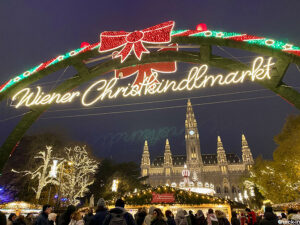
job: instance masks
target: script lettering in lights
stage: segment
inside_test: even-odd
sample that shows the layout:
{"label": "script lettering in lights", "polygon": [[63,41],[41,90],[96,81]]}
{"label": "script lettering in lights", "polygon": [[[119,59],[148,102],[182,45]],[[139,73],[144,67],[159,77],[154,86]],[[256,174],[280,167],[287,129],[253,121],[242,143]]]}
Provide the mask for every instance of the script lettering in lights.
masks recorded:
{"label": "script lettering in lights", "polygon": [[[242,83],[247,79],[253,82],[267,79],[271,79],[270,73],[271,69],[274,64],[271,57],[266,60],[262,57],[257,57],[253,62],[249,70],[237,71],[232,72],[225,75],[224,74],[210,75],[207,73],[208,69],[208,65],[205,64],[198,67],[191,68],[187,77],[179,81],[171,80],[162,80],[158,83],[158,72],[153,71],[151,75],[144,78],[143,82],[138,85],[117,86],[119,79],[115,77],[110,80],[101,79],[90,85],[85,91],[81,92],[77,91],[73,92],[68,92],[63,94],[57,93],[46,94],[43,92],[41,87],[37,87],[37,92],[31,92],[30,88],[23,89],[14,95],[12,99],[13,101],[17,101],[14,108],[18,108],[22,106],[30,107],[35,105],[58,104],[64,104],[72,102],[72,101],[80,96],[82,105],[87,107],[93,105],[106,99],[114,99],[120,97],[130,97],[150,95],[161,94],[171,91],[175,92],[180,91],[190,91],[196,89],[200,89],[208,87],[212,87],[218,85],[228,85]],[[90,93],[96,93],[96,96]]]}

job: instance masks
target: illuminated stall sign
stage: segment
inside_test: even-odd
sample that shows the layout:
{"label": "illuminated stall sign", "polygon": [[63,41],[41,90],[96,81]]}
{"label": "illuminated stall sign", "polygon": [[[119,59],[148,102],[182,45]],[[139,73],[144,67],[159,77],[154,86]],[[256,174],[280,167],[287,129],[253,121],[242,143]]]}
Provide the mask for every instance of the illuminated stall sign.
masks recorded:
{"label": "illuminated stall sign", "polygon": [[[35,91],[30,88],[26,88],[21,90],[14,95],[12,99],[15,103],[13,107],[17,108],[24,106],[28,107],[40,105],[57,104],[63,104],[72,102],[75,99],[80,98],[83,106],[90,106],[102,101],[107,98],[112,99],[120,97],[130,97],[162,94],[171,91],[190,91],[196,89],[200,89],[208,87],[212,87],[218,85],[228,85],[242,83],[246,80],[255,81],[271,79],[270,72],[274,64],[271,57],[265,60],[263,57],[257,57],[253,62],[249,70],[237,71],[231,72],[225,75],[223,74],[212,75],[208,74],[208,65],[204,64],[198,67],[191,68],[187,76],[183,79],[179,81],[171,80],[163,80],[159,81],[157,71],[153,70],[151,76],[145,76],[142,82],[138,84],[130,84],[118,87],[119,78],[115,77],[109,80],[103,79],[97,81],[90,85],[87,89],[82,92],[78,91],[63,93],[44,93],[41,87],[37,86]],[[95,96],[90,94],[95,91],[99,93]]]}

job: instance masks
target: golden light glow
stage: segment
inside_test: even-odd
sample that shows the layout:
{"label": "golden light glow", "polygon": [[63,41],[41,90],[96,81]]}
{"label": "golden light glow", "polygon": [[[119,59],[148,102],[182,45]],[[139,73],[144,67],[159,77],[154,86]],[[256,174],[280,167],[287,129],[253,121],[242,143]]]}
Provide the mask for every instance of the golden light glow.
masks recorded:
{"label": "golden light glow", "polygon": [[[117,87],[118,78],[113,78],[109,80],[102,79],[95,82],[86,89],[82,94],[78,91],[73,92],[69,92],[62,94],[58,93],[46,94],[42,92],[42,88],[38,86],[36,93],[32,92],[30,88],[23,89],[15,94],[12,99],[14,101],[18,101],[14,108],[19,108],[20,106],[24,106],[28,107],[36,105],[43,105],[55,103],[58,104],[63,104],[72,102],[75,98],[80,96],[82,105],[87,107],[102,101],[107,98],[110,99],[114,99],[120,97],[120,96],[125,97],[131,96],[132,97],[146,95],[152,95],[165,93],[172,90],[173,92],[186,90],[189,91],[208,87],[212,87],[216,85],[226,85],[243,83],[246,78],[253,82],[258,80],[271,79],[270,73],[271,67],[274,64],[271,57],[265,61],[263,57],[257,57],[252,64],[251,69],[243,71],[237,71],[229,73],[226,75],[221,74],[213,75],[207,74],[208,69],[208,65],[204,64],[199,67],[193,67],[189,72],[188,76],[180,81],[170,80],[163,80],[160,82],[156,82],[158,79],[158,72],[153,72],[151,76],[146,77],[140,85],[133,85],[129,84],[126,86]],[[92,92],[98,92],[97,96],[91,95]]]}

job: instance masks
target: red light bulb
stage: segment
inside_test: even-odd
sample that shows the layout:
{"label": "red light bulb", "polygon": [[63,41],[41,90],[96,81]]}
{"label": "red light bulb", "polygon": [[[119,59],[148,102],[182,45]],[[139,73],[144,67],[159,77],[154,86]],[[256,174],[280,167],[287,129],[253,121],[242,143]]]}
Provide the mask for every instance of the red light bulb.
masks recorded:
{"label": "red light bulb", "polygon": [[205,23],[201,23],[197,25],[196,28],[197,31],[206,31],[207,29],[207,27]]}

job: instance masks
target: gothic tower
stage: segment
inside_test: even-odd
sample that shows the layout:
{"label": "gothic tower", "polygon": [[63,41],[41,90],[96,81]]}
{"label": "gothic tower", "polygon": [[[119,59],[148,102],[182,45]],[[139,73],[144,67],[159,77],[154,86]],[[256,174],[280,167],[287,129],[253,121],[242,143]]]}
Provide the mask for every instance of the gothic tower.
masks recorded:
{"label": "gothic tower", "polygon": [[173,164],[172,159],[172,154],[170,148],[169,140],[167,138],[166,140],[164,156],[164,172],[165,176],[169,177],[170,176],[172,175],[172,168]]}
{"label": "gothic tower", "polygon": [[142,176],[147,176],[149,175],[150,163],[150,156],[148,146],[147,140],[145,140],[145,142],[142,156],[141,165]]}
{"label": "gothic tower", "polygon": [[185,124],[185,131],[186,151],[187,160],[186,162],[188,167],[191,171],[191,172],[195,171],[200,172],[201,168],[203,164],[201,155],[200,146],[199,134],[198,131],[197,124],[193,110],[190,100],[188,100],[187,104],[187,108]]}
{"label": "gothic tower", "polygon": [[222,173],[225,174],[227,173],[227,169],[228,161],[227,163],[226,153],[221,140],[220,136],[218,136],[217,141],[217,157],[218,165],[220,166],[221,170]]}
{"label": "gothic tower", "polygon": [[242,157],[243,163],[245,166],[245,168],[249,170],[252,164],[254,164],[254,162],[252,154],[250,149],[248,145],[248,143],[243,133],[242,136]]}

